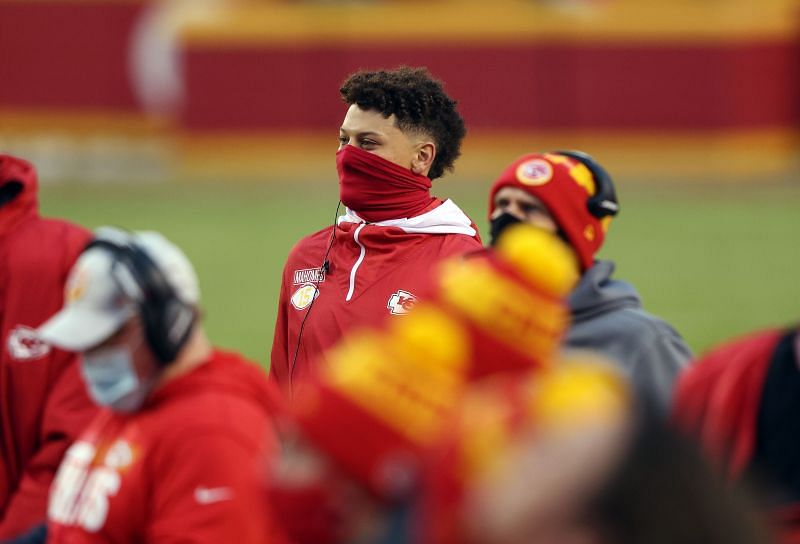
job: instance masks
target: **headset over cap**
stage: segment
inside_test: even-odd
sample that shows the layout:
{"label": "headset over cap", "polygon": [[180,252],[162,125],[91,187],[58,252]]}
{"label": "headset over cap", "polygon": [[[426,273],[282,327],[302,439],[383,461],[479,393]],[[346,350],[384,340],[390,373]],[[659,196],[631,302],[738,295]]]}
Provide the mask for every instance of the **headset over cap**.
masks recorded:
{"label": "headset over cap", "polygon": [[200,297],[197,277],[191,264],[183,252],[157,232],[130,233],[110,227],[101,227],[95,231],[95,238],[86,248],[73,267],[66,283],[64,308],[39,328],[38,333],[42,340],[66,351],[83,352],[101,344],[122,328],[137,313],[141,316],[147,342],[161,364],[172,362],[189,336],[196,317],[196,308]]}

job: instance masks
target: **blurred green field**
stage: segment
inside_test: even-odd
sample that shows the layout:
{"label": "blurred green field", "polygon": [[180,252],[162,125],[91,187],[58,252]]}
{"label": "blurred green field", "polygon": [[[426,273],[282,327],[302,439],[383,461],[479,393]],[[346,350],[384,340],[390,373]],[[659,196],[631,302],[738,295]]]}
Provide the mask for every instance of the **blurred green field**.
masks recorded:
{"label": "blurred green field", "polygon": [[[700,351],[728,337],[752,329],[800,320],[800,183],[786,182],[768,185],[726,185],[620,184],[621,213],[612,225],[609,238],[601,256],[618,261],[617,275],[636,284],[649,310],[667,319],[682,333],[694,350]],[[331,223],[338,197],[335,176],[327,184],[313,183],[120,184],[106,185],[67,184],[44,186],[41,192],[42,214],[67,218],[91,228],[109,223],[127,228],[159,230],[183,248],[194,263],[200,277],[207,327],[214,343],[239,350],[263,364],[268,363],[282,266],[290,247],[299,237]],[[436,182],[435,194],[453,198],[486,230],[485,207],[486,184],[456,180]]]}

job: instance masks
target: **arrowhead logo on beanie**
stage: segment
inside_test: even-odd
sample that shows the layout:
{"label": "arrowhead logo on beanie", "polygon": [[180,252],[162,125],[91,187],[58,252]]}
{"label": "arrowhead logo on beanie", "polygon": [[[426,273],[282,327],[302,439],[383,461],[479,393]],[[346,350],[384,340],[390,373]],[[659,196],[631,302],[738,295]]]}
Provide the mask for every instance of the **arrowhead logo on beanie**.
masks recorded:
{"label": "arrowhead logo on beanie", "polygon": [[520,189],[537,198],[545,205],[577,255],[583,271],[592,266],[595,254],[602,246],[610,218],[600,219],[591,214],[587,206],[588,199],[596,193],[596,187],[592,174],[586,166],[578,161],[566,156],[552,153],[524,155],[509,165],[494,183],[490,191],[489,216],[495,210],[494,199],[497,192],[504,187],[514,187]]}
{"label": "arrowhead logo on beanie", "polygon": [[534,186],[543,185],[551,180],[553,175],[553,169],[548,161],[539,159],[534,159],[521,163],[516,171],[517,180],[524,185]]}

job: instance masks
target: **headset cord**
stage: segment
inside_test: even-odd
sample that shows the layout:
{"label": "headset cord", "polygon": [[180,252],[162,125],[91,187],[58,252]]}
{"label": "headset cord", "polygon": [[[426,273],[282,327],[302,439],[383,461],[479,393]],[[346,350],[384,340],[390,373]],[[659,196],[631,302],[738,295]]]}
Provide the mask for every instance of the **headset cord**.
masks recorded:
{"label": "headset cord", "polygon": [[322,264],[318,268],[318,273],[314,285],[314,291],[312,300],[304,316],[298,333],[298,337],[290,369],[289,378],[290,394],[293,395],[293,375],[301,344],[301,340],[306,322],[314,306],[319,290],[319,285],[328,272],[329,267],[328,256],[335,241],[338,216],[341,205],[341,201],[339,201],[336,208],[332,225],[332,230],[330,240],[324,255]]}

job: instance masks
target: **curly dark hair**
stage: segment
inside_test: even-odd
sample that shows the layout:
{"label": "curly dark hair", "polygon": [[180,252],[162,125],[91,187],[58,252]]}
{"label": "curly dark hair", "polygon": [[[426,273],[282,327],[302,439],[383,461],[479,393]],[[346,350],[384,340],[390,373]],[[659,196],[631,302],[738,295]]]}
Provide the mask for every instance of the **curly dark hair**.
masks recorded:
{"label": "curly dark hair", "polygon": [[461,155],[460,147],[466,132],[464,121],[456,110],[457,102],[446,94],[440,81],[433,78],[427,69],[402,66],[394,70],[360,71],[351,74],[345,81],[339,91],[345,103],[354,104],[365,110],[375,110],[387,118],[394,114],[397,120],[397,127],[405,132],[419,132],[431,136],[437,147],[436,154],[428,175],[432,179],[440,177],[447,171],[452,171],[455,160]]}

